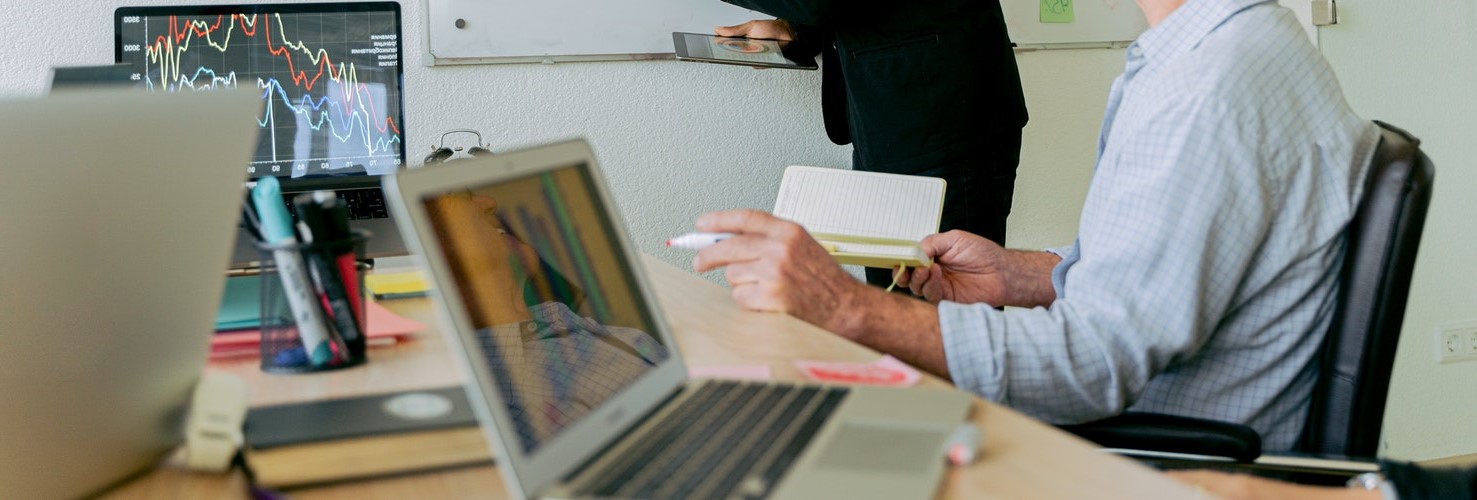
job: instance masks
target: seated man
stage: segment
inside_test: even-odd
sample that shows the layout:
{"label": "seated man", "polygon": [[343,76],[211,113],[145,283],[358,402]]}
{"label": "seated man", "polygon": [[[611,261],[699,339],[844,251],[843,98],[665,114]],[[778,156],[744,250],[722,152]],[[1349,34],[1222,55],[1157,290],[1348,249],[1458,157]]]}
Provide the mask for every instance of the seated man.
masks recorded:
{"label": "seated man", "polygon": [[1238,422],[1258,430],[1268,450],[1287,450],[1299,436],[1316,370],[1313,358],[1331,321],[1346,225],[1352,218],[1378,134],[1377,128],[1348,109],[1332,71],[1309,41],[1292,13],[1272,0],[1139,0],[1151,27],[1128,48],[1126,69],[1112,86],[1099,141],[1098,159],[1073,246],[1048,252],[1006,250],[981,237],[956,231],[930,236],[921,243],[936,263],[905,278],[928,302],[890,295],[855,282],[798,226],[752,210],[704,214],[696,223],[698,231],[739,233],[699,253],[693,263],[698,272],[724,267],[736,302],[753,309],[783,311],[951,379],[958,386],[1056,424],[1078,423],[1109,417],[1129,409]]}

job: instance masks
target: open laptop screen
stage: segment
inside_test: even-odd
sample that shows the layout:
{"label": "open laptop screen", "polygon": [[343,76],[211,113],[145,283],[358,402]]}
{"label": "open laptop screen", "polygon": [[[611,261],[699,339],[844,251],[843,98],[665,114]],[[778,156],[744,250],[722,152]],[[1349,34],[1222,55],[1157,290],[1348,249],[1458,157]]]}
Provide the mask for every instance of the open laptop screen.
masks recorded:
{"label": "open laptop screen", "polygon": [[[256,88],[265,104],[261,113],[254,117],[260,132],[255,155],[246,167],[250,177],[272,176],[293,178],[347,175],[380,175],[394,172],[404,162],[400,14],[397,2],[353,2],[127,7],[115,11],[115,60],[132,68],[131,79],[152,92],[192,92],[231,88]],[[206,163],[221,158],[199,158]]]}
{"label": "open laptop screen", "polygon": [[524,452],[528,455],[670,357],[669,347],[662,344],[653,318],[610,223],[605,216],[587,167],[574,165],[421,199],[461,298],[446,295],[451,307],[464,308],[491,376],[498,386]]}
{"label": "open laptop screen", "polygon": [[[400,2],[392,1],[360,1],[356,2],[126,6],[114,11],[114,57],[127,71],[124,78],[150,93],[178,95],[232,88],[252,89],[263,103],[257,112],[219,120],[250,120],[256,135],[254,154],[241,166],[252,179],[270,175],[281,179],[286,198],[313,190],[334,190],[349,209],[352,229],[370,234],[364,254],[370,258],[405,254],[407,249],[386,207],[380,186],[381,178],[398,170],[405,162],[403,94],[403,46]],[[262,257],[244,228],[237,233],[231,268],[251,268]],[[211,155],[189,159],[199,165],[243,161],[239,158]]]}

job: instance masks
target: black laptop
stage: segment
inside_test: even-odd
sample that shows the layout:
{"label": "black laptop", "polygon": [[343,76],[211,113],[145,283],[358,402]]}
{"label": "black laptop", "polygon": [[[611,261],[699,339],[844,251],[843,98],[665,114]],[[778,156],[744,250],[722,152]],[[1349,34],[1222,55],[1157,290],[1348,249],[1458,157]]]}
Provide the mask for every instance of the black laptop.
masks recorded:
{"label": "black laptop", "polygon": [[[257,88],[265,104],[262,113],[252,117],[260,130],[255,155],[245,167],[251,179],[274,175],[282,181],[285,197],[320,189],[335,190],[351,208],[352,227],[372,232],[365,253],[369,257],[405,254],[405,247],[385,205],[379,177],[402,169],[405,163],[401,15],[397,1],[368,2],[121,7],[114,13],[115,61],[120,66],[98,74],[108,78],[123,78],[148,92],[183,93],[233,88]],[[238,231],[233,267],[248,267],[260,258],[245,230]],[[226,161],[222,158],[198,158],[201,162]]]}

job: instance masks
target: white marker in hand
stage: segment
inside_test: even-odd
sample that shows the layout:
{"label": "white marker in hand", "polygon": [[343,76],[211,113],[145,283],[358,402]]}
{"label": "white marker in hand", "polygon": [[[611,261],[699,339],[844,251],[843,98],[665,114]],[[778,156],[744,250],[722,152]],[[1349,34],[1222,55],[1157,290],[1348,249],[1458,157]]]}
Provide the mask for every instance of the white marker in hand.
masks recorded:
{"label": "white marker in hand", "polygon": [[712,233],[694,232],[671,238],[665,242],[665,246],[693,250],[700,250],[713,245],[725,239],[732,237],[737,235],[730,233]]}

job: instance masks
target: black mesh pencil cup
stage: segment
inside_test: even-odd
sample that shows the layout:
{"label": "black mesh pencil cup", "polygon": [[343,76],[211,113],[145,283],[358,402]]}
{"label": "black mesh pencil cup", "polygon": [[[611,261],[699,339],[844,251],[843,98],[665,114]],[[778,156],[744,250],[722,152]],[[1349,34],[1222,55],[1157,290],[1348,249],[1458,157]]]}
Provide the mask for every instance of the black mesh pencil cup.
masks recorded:
{"label": "black mesh pencil cup", "polygon": [[366,317],[362,259],[365,243],[371,235],[365,231],[353,231],[347,239],[311,242],[260,243],[261,259],[261,370],[273,373],[304,373],[340,369],[359,365],[366,361]]}

